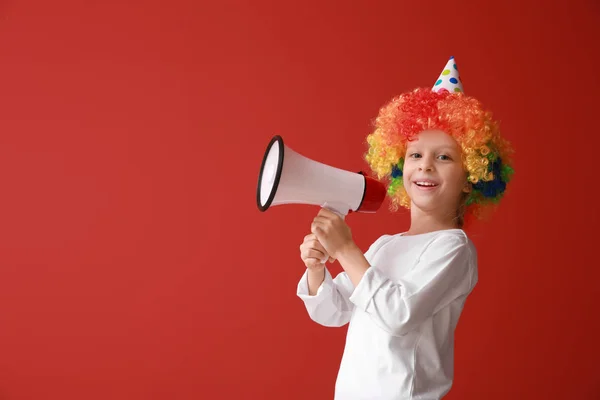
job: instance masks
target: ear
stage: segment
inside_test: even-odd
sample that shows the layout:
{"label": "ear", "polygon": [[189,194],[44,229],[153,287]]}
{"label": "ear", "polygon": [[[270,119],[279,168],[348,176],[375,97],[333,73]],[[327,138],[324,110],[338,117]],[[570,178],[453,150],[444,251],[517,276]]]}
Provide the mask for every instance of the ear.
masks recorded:
{"label": "ear", "polygon": [[467,181],[464,186],[462,190],[465,193],[470,193],[472,190],[472,185],[471,183]]}

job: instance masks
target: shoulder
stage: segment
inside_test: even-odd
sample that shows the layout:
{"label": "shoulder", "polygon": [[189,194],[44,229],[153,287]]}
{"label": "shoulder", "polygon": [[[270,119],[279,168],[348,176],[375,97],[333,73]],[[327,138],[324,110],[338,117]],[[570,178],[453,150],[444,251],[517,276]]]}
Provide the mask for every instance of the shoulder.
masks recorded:
{"label": "shoulder", "polygon": [[401,237],[401,234],[384,234],[380,236],[370,245],[369,250],[375,250],[381,247],[399,237]]}
{"label": "shoulder", "polygon": [[425,242],[423,248],[423,255],[434,254],[438,254],[450,256],[460,256],[468,258],[476,258],[476,249],[473,243],[462,229],[451,229],[437,232],[433,232],[431,236]]}
{"label": "shoulder", "polygon": [[380,249],[395,238],[401,234],[384,234],[380,236],[373,242],[372,242],[365,253],[365,255],[368,259],[374,255]]}
{"label": "shoulder", "polygon": [[458,246],[469,246],[470,240],[465,231],[461,229],[450,229],[446,230],[442,230],[437,232],[433,232],[431,243],[443,243],[452,244]]}

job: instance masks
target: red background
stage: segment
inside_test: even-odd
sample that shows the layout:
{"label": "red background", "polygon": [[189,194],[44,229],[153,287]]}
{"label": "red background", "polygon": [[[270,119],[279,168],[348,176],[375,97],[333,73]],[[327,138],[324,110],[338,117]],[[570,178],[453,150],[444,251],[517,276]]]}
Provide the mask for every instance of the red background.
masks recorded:
{"label": "red background", "polygon": [[[597,1],[400,2],[396,1],[326,2],[224,1],[12,1],[0,4],[0,399],[331,399],[346,329],[323,328],[311,322],[294,290],[304,268],[297,249],[318,209],[306,206],[277,207],[260,214],[254,201],[258,170],[267,143],[274,134],[281,134],[289,146],[310,158],[349,170],[363,169],[364,139],[380,106],[394,95],[419,85],[432,86],[450,54],[456,57],[467,92],[481,99],[502,122],[503,133],[514,144],[516,175],[502,206],[490,222],[476,224],[468,231],[479,250],[480,282],[466,306],[456,337],[456,381],[448,399],[600,399],[598,306],[597,199],[589,196],[598,181],[598,116],[600,11]],[[386,205],[378,215],[351,215],[348,220],[357,243],[364,249],[381,234],[400,232],[408,227],[407,213],[390,214]]]}

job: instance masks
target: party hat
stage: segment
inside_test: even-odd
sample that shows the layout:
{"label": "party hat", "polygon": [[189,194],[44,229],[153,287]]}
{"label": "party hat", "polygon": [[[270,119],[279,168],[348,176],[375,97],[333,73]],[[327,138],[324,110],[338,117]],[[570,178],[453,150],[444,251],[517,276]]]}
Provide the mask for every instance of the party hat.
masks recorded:
{"label": "party hat", "polygon": [[459,74],[456,63],[453,56],[451,56],[446,65],[432,89],[433,91],[437,92],[441,91],[458,92],[463,92],[463,88],[462,83],[460,79]]}

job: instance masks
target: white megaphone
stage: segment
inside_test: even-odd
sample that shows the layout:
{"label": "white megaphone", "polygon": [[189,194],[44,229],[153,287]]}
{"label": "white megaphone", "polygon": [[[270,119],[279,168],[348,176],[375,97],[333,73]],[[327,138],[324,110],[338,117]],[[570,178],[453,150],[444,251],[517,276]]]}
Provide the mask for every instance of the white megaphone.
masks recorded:
{"label": "white megaphone", "polygon": [[385,198],[386,192],[385,186],[380,182],[367,176],[361,172],[357,173],[347,171],[314,161],[301,155],[284,145],[283,139],[278,135],[272,138],[265,152],[260,171],[257,190],[257,204],[260,211],[264,212],[271,206],[286,204],[303,204],[320,206],[328,209],[343,217],[352,212],[374,213],[379,209]]}

